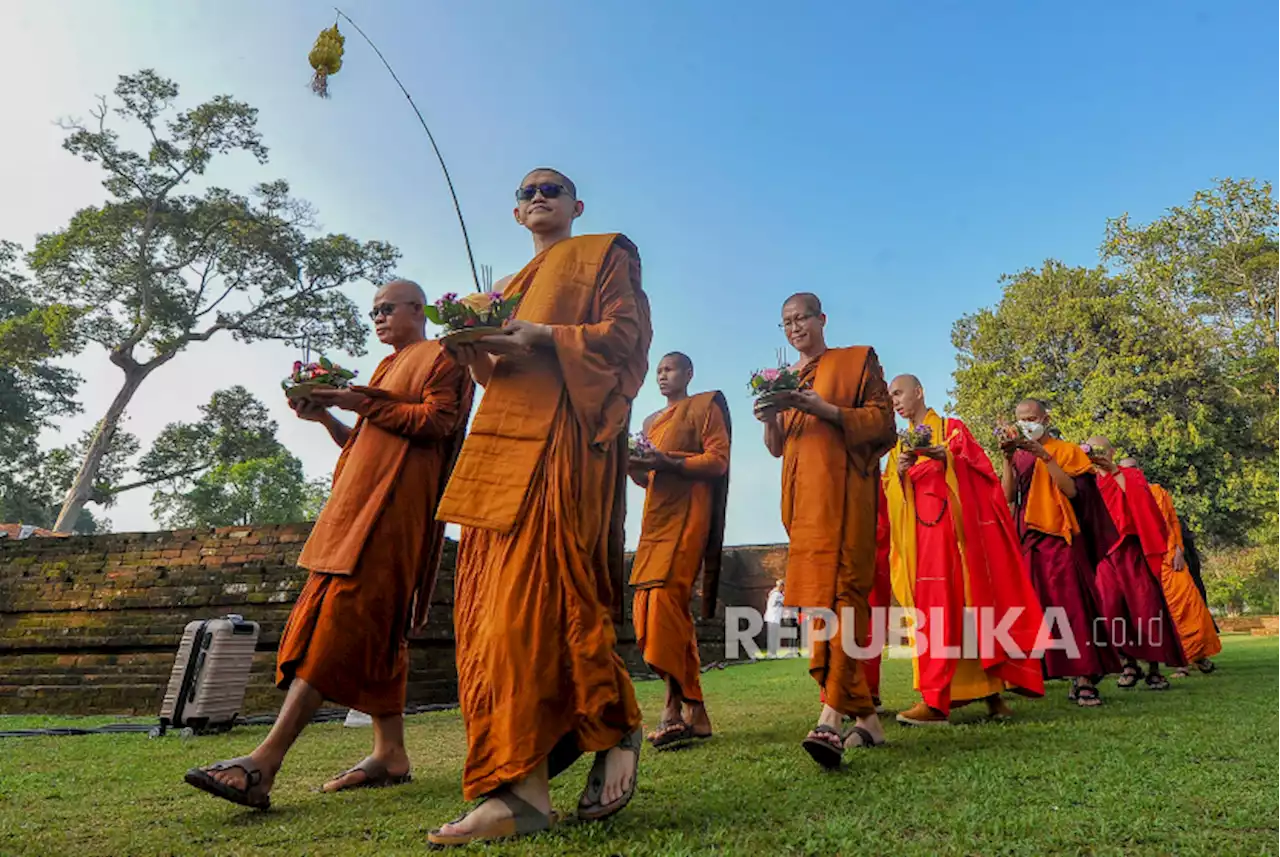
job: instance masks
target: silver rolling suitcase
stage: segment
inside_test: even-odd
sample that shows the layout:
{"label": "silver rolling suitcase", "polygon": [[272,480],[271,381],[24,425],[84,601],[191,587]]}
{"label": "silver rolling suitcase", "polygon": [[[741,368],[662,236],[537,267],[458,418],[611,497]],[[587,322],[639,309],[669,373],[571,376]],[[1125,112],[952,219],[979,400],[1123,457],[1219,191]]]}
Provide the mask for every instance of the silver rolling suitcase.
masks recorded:
{"label": "silver rolling suitcase", "polygon": [[163,735],[170,728],[183,730],[184,735],[231,729],[243,702],[260,629],[258,623],[244,620],[240,615],[229,615],[223,618],[193,621],[186,626],[161,708],[159,728],[152,731],[153,736]]}

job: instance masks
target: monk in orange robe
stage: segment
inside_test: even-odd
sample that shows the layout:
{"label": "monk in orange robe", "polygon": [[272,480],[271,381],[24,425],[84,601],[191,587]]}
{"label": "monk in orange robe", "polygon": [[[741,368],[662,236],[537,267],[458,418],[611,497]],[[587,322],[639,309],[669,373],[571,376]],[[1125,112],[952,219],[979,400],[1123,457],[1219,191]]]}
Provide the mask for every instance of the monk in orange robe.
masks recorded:
{"label": "monk in orange robe", "polygon": [[580,819],[597,821],[622,809],[634,793],[643,734],[632,682],[615,646],[624,585],[622,541],[630,407],[646,376],[651,330],[648,300],[640,286],[640,262],[635,245],[619,234],[571,237],[572,222],[584,210],[573,183],[558,171],[539,169],[528,175],[517,191],[516,220],[533,234],[535,257],[502,286],[506,296],[521,295],[515,314],[501,332],[453,349],[486,390],[439,508],[438,518],[462,525],[455,589],[455,625],[460,703],[469,743],[462,777],[464,798],[490,797],[466,815],[430,833],[430,843],[447,846],[544,830],[552,824],[549,781],[586,750],[596,756],[577,810]]}
{"label": "monk in orange robe", "polygon": [[642,429],[650,447],[631,452],[630,475],[646,492],[645,512],[630,581],[635,590],[631,620],[646,663],[667,683],[666,701],[660,723],[648,737],[655,749],[668,749],[711,736],[712,728],[701,691],[698,643],[690,603],[698,572],[703,569],[702,615],[712,619],[715,613],[727,494],[731,433],[727,402],[718,390],[689,396],[688,389],[693,377],[693,361],[681,352],[666,354],[657,365],[656,382],[669,405],[646,419]]}
{"label": "monk in orange robe", "polygon": [[871,612],[871,622],[864,645],[876,645],[876,652],[863,663],[873,704],[879,716],[887,713],[881,701],[881,667],[883,656],[883,647],[888,638],[888,612],[891,607],[890,553],[891,541],[888,505],[882,483],[878,487],[878,500],[876,524],[876,548],[874,582],[868,599]]}
{"label": "monk in orange robe", "polygon": [[1119,654],[1109,646],[1106,633],[1097,633],[1103,616],[1094,579],[1094,564],[1073,502],[1081,493],[1094,489],[1094,466],[1081,448],[1050,436],[1051,416],[1045,402],[1028,397],[1017,404],[1015,412],[1016,426],[1005,427],[1000,436],[1002,459],[1001,481],[1006,499],[1011,505],[1025,563],[1042,608],[1060,615],[1063,623],[1052,626],[1058,633],[1044,652],[1042,661],[1045,678],[1067,678],[1073,682],[1068,697],[1082,707],[1095,707],[1103,703],[1096,685],[1104,675],[1120,671]]}
{"label": "monk in orange robe", "polygon": [[[467,374],[438,344],[424,339],[423,290],[409,281],[393,281],[377,291],[372,314],[378,339],[396,349],[376,369],[367,387],[313,390],[309,401],[289,401],[300,418],[322,424],[342,451],[335,469],[331,494],[300,556],[299,564],[311,571],[290,615],[278,647],[277,685],[289,692],[270,734],[250,755],[187,771],[187,783],[237,804],[266,809],[272,784],[288,750],[325,700],[365,712],[373,717],[374,749],[369,757],[325,785],[324,791],[407,783],[411,764],[404,745],[403,720],[409,664],[407,633],[425,624],[443,542],[443,527],[432,520],[467,423],[474,386]],[[347,427],[326,409],[332,405],[359,415],[354,427]]]}
{"label": "monk in orange robe", "polygon": [[[1161,568],[1161,585],[1186,658],[1203,673],[1211,673],[1217,668],[1210,658],[1222,650],[1221,642],[1212,616],[1189,571],[1185,555],[1183,530],[1169,491],[1159,484],[1149,482],[1149,488],[1160,510],[1169,535],[1167,549]],[[1136,459],[1130,457],[1117,462],[1120,468],[1139,468]],[[1180,667],[1172,673],[1172,677],[1185,677],[1190,673],[1186,667]]]}
{"label": "monk in orange robe", "polygon": [[[1044,687],[1039,658],[1032,655],[1044,615],[1023,564],[1016,531],[998,479],[987,456],[960,419],[942,419],[925,402],[924,390],[916,375],[900,375],[888,385],[895,410],[913,431],[930,430],[929,443],[914,447],[900,439],[890,456],[892,468],[883,478],[891,525],[891,569],[894,591],[901,606],[918,610],[924,623],[914,629],[916,686],[923,700],[896,717],[904,725],[948,725],[951,708],[983,699],[990,717],[1005,720],[1013,715],[1000,694],[1007,688],[1026,696],[1043,697]],[[976,634],[965,653],[966,614],[972,610]],[[1006,626],[1011,650],[995,637],[992,629]]]}
{"label": "monk in orange robe", "polygon": [[1103,615],[1107,618],[1113,645],[1121,651],[1123,666],[1117,687],[1133,687],[1143,675],[1137,661],[1148,661],[1145,683],[1152,690],[1167,690],[1169,683],[1159,670],[1162,663],[1176,668],[1187,663],[1161,585],[1161,571],[1168,548],[1168,529],[1140,468],[1134,467],[1120,468],[1115,462],[1114,447],[1105,436],[1094,436],[1088,442],[1089,456],[1097,472],[1097,487],[1117,536],[1104,546],[1105,554],[1097,565],[1097,583]]}
{"label": "monk in orange robe", "polygon": [[[792,368],[799,376],[799,391],[756,403],[754,414],[764,425],[765,444],[772,455],[782,459],[782,520],[790,538],[784,603],[801,609],[819,636],[811,639],[810,673],[821,688],[822,711],[817,725],[806,737],[802,745],[818,763],[828,768],[839,767],[845,747],[873,747],[885,741],[856,645],[869,639],[870,597],[875,575],[877,490],[880,457],[891,447],[896,433],[882,370],[873,349],[867,347],[827,348],[824,333],[826,318],[817,295],[801,292],[785,300],[781,327],[801,358]],[[847,734],[840,732],[845,715],[856,720]]]}

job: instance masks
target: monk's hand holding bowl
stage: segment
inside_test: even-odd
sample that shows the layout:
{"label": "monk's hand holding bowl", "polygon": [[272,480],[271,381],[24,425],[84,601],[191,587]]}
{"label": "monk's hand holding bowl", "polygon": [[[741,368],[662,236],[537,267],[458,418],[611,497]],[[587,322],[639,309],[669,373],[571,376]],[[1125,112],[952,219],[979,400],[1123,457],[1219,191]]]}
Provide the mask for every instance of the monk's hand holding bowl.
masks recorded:
{"label": "monk's hand holding bowl", "polygon": [[301,399],[288,399],[289,404],[295,413],[297,417],[305,421],[310,421],[319,422],[323,421],[327,413],[327,409],[323,406],[309,400]]}
{"label": "monk's hand holding bowl", "polygon": [[915,450],[918,455],[940,461],[945,461],[946,457],[946,447],[939,445],[919,448]]}
{"label": "monk's hand holding bowl", "polygon": [[535,348],[548,346],[552,344],[551,328],[547,325],[520,320],[512,320],[505,325],[501,333],[484,337],[476,342],[476,346],[494,354],[510,356],[525,356],[532,353]]}
{"label": "monk's hand holding bowl", "polygon": [[792,407],[804,413],[816,416],[830,422],[838,422],[840,418],[839,409],[824,400],[821,395],[811,389],[802,389],[792,393],[790,397]]}
{"label": "monk's hand holding bowl", "polygon": [[1024,437],[1017,440],[1017,447],[1029,452],[1041,461],[1047,461],[1052,457],[1038,441]]}
{"label": "monk's hand holding bowl", "polygon": [[764,423],[770,423],[776,421],[779,411],[778,405],[774,402],[757,400],[754,404],[753,409],[754,416],[760,421]]}
{"label": "monk's hand holding bowl", "polygon": [[310,393],[312,402],[321,407],[337,407],[344,410],[355,411],[364,401],[366,397],[362,394],[349,390],[329,388],[318,388]]}

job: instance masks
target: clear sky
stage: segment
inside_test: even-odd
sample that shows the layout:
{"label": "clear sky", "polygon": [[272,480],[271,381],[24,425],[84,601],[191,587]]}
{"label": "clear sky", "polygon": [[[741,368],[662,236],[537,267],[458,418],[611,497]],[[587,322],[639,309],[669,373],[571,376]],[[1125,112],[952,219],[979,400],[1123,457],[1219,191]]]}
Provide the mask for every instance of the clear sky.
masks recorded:
{"label": "clear sky", "polygon": [[[1277,8],[1275,3],[876,3],[489,1],[433,2],[352,2],[343,7],[380,45],[426,114],[453,174],[478,258],[501,275],[518,270],[531,254],[529,238],[511,219],[512,189],[530,166],[553,165],[573,176],[588,207],[580,231],[625,231],[641,250],[655,328],[651,365],[667,350],[686,350],[697,364],[696,388],[725,390],[736,425],[727,543],[780,541],[778,466],[763,450],[745,386],[750,370],[771,363],[780,344],[779,303],[794,290],[813,290],[825,299],[831,344],[872,344],[890,373],[911,372],[923,378],[932,404],[944,405],[955,361],[948,333],[955,319],[999,299],[998,276],[1053,258],[1093,265],[1106,218],[1126,212],[1145,222],[1221,176],[1275,178],[1277,161]],[[213,170],[211,180],[236,189],[281,175],[318,208],[324,229],[392,241],[404,250],[402,270],[434,295],[470,286],[465,254],[441,173],[414,116],[369,48],[348,27],[346,61],[327,103],[309,94],[306,55],[318,31],[335,20],[328,3],[236,0],[5,0],[0,6],[5,45],[0,236],[25,244],[103,197],[97,170],[62,152],[55,118],[84,115],[119,76],[149,66],[179,82],[185,106],[224,92],[255,105],[273,158],[265,168],[241,157]],[[148,442],[169,420],[189,420],[214,389],[241,383],[268,402],[287,442],[315,477],[329,472],[337,453],[320,428],[292,419],[277,384],[296,354],[274,345],[242,346],[225,339],[197,347],[151,376],[130,408],[127,427]],[[84,375],[85,414],[49,441],[74,438],[104,411],[121,378],[101,352],[89,351],[71,364]],[[135,494],[108,512],[117,530],[152,528],[146,494]],[[382,352],[371,335],[370,354],[353,362],[366,378]],[[652,383],[635,404],[640,415],[661,405]],[[633,490],[628,535],[636,540],[641,497]],[[373,289],[356,288],[352,297],[367,304]]]}

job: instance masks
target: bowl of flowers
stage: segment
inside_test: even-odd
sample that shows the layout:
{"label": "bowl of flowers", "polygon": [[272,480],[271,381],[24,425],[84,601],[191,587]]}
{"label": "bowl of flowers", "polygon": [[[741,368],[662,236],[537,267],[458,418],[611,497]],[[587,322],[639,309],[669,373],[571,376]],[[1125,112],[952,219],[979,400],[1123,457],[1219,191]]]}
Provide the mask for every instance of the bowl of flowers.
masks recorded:
{"label": "bowl of flowers", "polygon": [[749,380],[749,389],[758,404],[764,406],[784,404],[792,394],[800,388],[799,376],[782,361],[777,368],[766,368],[754,371]]}
{"label": "bowl of flowers", "polygon": [[898,432],[898,436],[902,444],[904,451],[913,452],[917,454],[933,445],[932,429],[927,425],[922,424]]}
{"label": "bowl of flowers", "polygon": [[631,458],[644,458],[654,454],[656,450],[649,438],[644,432],[638,432],[631,435],[628,440],[629,454]]}
{"label": "bowl of flowers", "polygon": [[308,400],[312,391],[319,388],[342,389],[348,388],[352,379],[359,373],[343,368],[321,356],[317,362],[294,361],[292,373],[282,381],[281,385],[289,399]]}
{"label": "bowl of flowers", "polygon": [[511,318],[520,299],[519,293],[505,299],[499,291],[474,292],[461,298],[455,293],[448,293],[424,309],[427,320],[446,329],[440,341],[446,345],[467,343],[499,332],[506,321]]}

